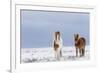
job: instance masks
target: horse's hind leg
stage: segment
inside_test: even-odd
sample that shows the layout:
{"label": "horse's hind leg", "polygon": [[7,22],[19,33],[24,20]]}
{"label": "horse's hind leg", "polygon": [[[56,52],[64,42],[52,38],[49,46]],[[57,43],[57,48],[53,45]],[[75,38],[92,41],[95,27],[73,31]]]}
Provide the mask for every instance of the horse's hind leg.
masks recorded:
{"label": "horse's hind leg", "polygon": [[83,57],[85,53],[85,49],[82,49],[82,55]]}

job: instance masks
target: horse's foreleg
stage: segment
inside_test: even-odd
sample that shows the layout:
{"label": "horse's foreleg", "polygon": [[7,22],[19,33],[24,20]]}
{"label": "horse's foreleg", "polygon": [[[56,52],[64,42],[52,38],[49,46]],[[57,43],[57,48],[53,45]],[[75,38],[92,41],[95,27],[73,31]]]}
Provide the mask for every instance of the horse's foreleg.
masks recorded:
{"label": "horse's foreleg", "polygon": [[82,57],[82,49],[79,49],[80,57]]}
{"label": "horse's foreleg", "polygon": [[76,57],[78,57],[78,48],[76,48]]}
{"label": "horse's foreleg", "polygon": [[62,51],[60,49],[60,57],[62,57]]}
{"label": "horse's foreleg", "polygon": [[57,60],[60,60],[61,54],[60,52],[62,51],[58,50],[57,53]]}
{"label": "horse's foreleg", "polygon": [[54,51],[54,54],[56,60],[57,58],[57,51]]}
{"label": "horse's foreleg", "polygon": [[57,60],[59,60],[60,59],[60,55],[57,51]]}

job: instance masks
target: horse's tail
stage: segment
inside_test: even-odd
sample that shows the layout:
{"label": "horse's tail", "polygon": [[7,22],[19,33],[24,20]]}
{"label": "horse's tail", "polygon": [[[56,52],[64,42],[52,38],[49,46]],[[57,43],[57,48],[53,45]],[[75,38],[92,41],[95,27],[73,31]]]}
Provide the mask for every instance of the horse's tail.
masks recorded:
{"label": "horse's tail", "polygon": [[86,42],[85,38],[81,38],[83,41],[83,46],[84,48],[82,50],[82,54],[84,57],[85,51]]}

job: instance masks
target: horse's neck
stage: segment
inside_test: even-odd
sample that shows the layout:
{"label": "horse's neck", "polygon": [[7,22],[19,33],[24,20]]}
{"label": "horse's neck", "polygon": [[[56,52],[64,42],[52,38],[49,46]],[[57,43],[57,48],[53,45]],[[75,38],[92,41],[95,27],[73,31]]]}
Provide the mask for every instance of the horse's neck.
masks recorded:
{"label": "horse's neck", "polygon": [[75,44],[78,44],[80,38],[78,36],[78,38]]}
{"label": "horse's neck", "polygon": [[56,44],[57,43],[61,43],[62,42],[62,38],[58,39],[55,39]]}
{"label": "horse's neck", "polygon": [[61,41],[56,39],[55,42],[59,42]]}

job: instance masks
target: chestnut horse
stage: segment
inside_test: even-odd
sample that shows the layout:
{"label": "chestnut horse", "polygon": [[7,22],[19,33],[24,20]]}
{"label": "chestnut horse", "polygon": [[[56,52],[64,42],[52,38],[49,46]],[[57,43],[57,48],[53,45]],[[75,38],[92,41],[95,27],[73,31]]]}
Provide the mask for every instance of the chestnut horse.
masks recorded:
{"label": "chestnut horse", "polygon": [[56,33],[55,31],[54,41],[53,45],[55,54],[55,58],[58,60],[60,60],[60,59],[62,56],[62,40],[61,35],[59,31],[57,31]]}
{"label": "chestnut horse", "polygon": [[85,49],[86,41],[84,37],[80,37],[79,34],[74,34],[75,45],[76,51],[76,58],[78,56],[78,52],[79,50],[80,57],[84,56],[85,52]]}

